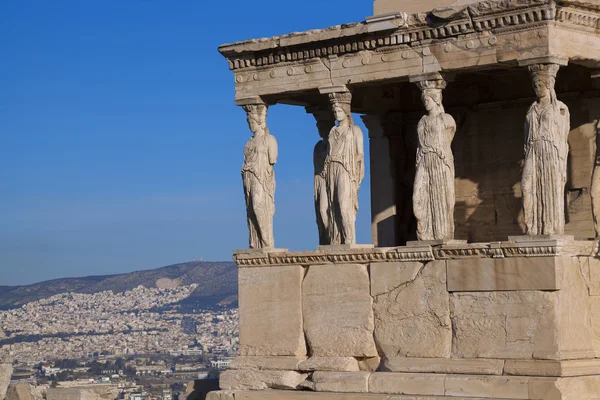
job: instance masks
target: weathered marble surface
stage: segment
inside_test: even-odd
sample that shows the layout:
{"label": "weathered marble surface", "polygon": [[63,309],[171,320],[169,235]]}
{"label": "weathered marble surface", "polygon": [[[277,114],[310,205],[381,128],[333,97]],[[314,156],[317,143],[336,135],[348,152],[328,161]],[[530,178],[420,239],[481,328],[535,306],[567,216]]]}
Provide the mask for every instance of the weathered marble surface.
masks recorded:
{"label": "weathered marble surface", "polygon": [[302,301],[301,288],[304,275],[304,268],[300,266],[287,266],[276,268],[239,269],[240,351],[241,356],[306,356],[306,347],[304,338],[302,316]]}
{"label": "weathered marble surface", "polygon": [[323,392],[359,393],[369,393],[369,380],[370,372],[313,372],[311,379],[307,383],[307,387],[313,390]]}
{"label": "weathered marble surface", "polygon": [[417,129],[419,141],[417,151],[413,201],[414,213],[418,223],[417,234],[419,240],[454,240],[454,217],[455,195],[454,180],[455,176],[454,157],[452,153],[451,144],[456,132],[456,124],[452,116],[445,112],[442,102],[442,90],[446,87],[446,83],[443,79],[420,80],[417,83],[422,92],[422,99],[428,114],[423,116],[419,122]]}
{"label": "weathered marble surface", "polygon": [[524,219],[528,235],[560,235],[564,233],[565,223],[565,212],[564,203],[567,178],[568,138],[570,130],[570,115],[568,107],[558,99],[555,90],[555,79],[560,66],[556,64],[536,64],[529,66],[536,95],[538,100],[530,108],[527,114],[525,129],[525,157],[522,181]]}
{"label": "weathered marble surface", "polygon": [[285,389],[292,390],[297,388],[299,384],[307,378],[308,374],[303,374],[293,371],[275,371],[253,370],[228,370],[221,373],[220,378],[220,388],[226,390],[253,390],[276,389]]}
{"label": "weathered marble surface", "polygon": [[0,364],[0,399],[4,399],[6,395],[9,384],[13,373],[13,369],[12,364]]}
{"label": "weathered marble surface", "polygon": [[593,215],[596,238],[600,237],[600,117],[596,127],[596,150],[595,159],[592,178],[591,188],[592,210]]}
{"label": "weathered marble surface", "polygon": [[447,373],[480,375],[502,375],[505,361],[498,359],[481,359],[439,358],[424,358],[400,357],[388,357],[385,361],[382,370],[392,372],[419,373]]}
{"label": "weathered marble surface", "polygon": [[302,383],[303,387],[312,391],[273,390],[265,391],[250,391],[226,390],[210,394],[208,399],[221,400],[239,399],[256,400],[314,400],[431,400],[435,399],[472,400],[505,400],[510,399],[533,400],[594,400],[600,392],[600,376],[587,376],[563,378],[465,375],[455,374],[405,374],[378,372],[374,373],[354,372],[341,373],[329,372],[315,372],[311,379]]}
{"label": "weathered marble surface", "polygon": [[275,190],[275,179],[274,168],[278,155],[277,141],[269,132],[266,121],[267,115],[267,106],[263,104],[244,105],[248,123],[253,136],[248,141],[244,149],[244,161],[242,169],[242,174],[247,213],[247,218],[249,233],[249,248],[253,249],[264,248],[274,248],[273,225],[273,216],[275,212],[274,194]]}
{"label": "weathered marble surface", "polygon": [[362,130],[353,122],[350,108],[351,96],[349,92],[329,93],[332,110],[339,125],[332,128],[327,139],[327,155],[325,161],[325,173],[329,203],[329,216],[328,220],[329,232],[328,244],[356,244],[355,220],[358,209],[358,192],[364,176],[364,142]]}
{"label": "weathered marble surface", "polygon": [[22,382],[10,385],[6,394],[6,400],[42,400],[43,398],[42,392],[39,387],[35,387],[28,383]]}
{"label": "weathered marble surface", "polygon": [[311,355],[319,357],[374,357],[378,355],[373,338],[374,321],[373,316],[373,301],[369,293],[369,277],[366,265],[346,264],[348,265],[322,265],[310,266],[302,284],[304,330]]}
{"label": "weathered marble surface", "polygon": [[356,358],[352,357],[312,357],[307,360],[300,362],[297,368],[300,371],[317,371],[340,372],[356,372],[360,371],[359,364]]}
{"label": "weathered marble surface", "polygon": [[514,292],[493,292],[451,293],[450,298],[450,309],[454,336],[452,342],[454,358],[506,358],[529,359],[533,357],[559,357],[559,339],[558,298],[557,293],[537,291],[516,291]]}
{"label": "weathered marble surface", "polygon": [[371,274],[372,288],[376,289],[373,306],[375,319],[374,337],[378,347],[386,357],[450,357],[452,344],[452,329],[450,317],[449,295],[446,289],[446,264],[442,260],[424,264],[412,263],[379,263],[371,265]]}
{"label": "weathered marble surface", "polygon": [[288,371],[299,370],[299,364],[306,360],[306,356],[237,356],[231,363],[229,368],[235,370],[257,369],[260,370],[286,370]]}
{"label": "weathered marble surface", "polygon": [[514,258],[503,258],[448,260],[447,264],[448,282],[448,291],[452,292],[487,291],[534,290],[557,290],[561,288],[564,263],[570,263],[572,259],[558,257]]}

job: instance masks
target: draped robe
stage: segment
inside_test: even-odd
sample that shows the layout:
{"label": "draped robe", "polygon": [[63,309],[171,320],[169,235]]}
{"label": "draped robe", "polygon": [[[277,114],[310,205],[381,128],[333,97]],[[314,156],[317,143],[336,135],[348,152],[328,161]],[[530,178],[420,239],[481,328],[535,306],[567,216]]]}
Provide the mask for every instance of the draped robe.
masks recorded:
{"label": "draped robe", "polygon": [[451,145],[456,129],[455,120],[448,114],[440,113],[433,115],[425,115],[418,124],[418,133],[419,143],[417,151],[417,157],[415,181],[413,198],[414,212],[418,222],[417,233],[419,240],[450,240],[454,238],[454,220],[455,190],[454,185],[455,169]]}
{"label": "draped robe", "polygon": [[274,195],[276,183],[273,165],[277,156],[277,144],[275,138],[266,132],[265,135],[255,136],[249,139],[244,149],[244,163],[242,169],[242,175],[247,211],[247,219],[249,231],[249,242],[250,248],[274,248],[273,227],[273,216],[275,212]]}
{"label": "draped robe", "polygon": [[355,226],[356,215],[358,210],[358,192],[360,184],[364,176],[364,164],[363,139],[361,129],[354,125],[343,127],[335,127],[331,130],[328,140],[328,153],[326,161],[326,169],[327,189],[329,201],[329,238],[332,244],[352,244],[356,243]]}
{"label": "draped robe", "polygon": [[522,188],[525,224],[529,235],[559,235],[564,233],[565,217],[565,188],[567,176],[568,136],[570,129],[570,117],[568,109],[562,102],[556,101],[545,105],[535,102],[528,111],[525,126],[525,155],[522,180]]}

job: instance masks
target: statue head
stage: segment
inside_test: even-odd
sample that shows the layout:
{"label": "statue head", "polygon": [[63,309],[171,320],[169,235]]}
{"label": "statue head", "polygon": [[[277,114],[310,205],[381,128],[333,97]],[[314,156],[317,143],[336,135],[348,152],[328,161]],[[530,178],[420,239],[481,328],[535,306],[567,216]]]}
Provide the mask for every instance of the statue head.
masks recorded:
{"label": "statue head", "polygon": [[555,88],[555,84],[556,76],[560,66],[556,64],[535,64],[528,67],[530,73],[532,78],[533,86],[536,96],[540,100],[546,100],[556,104],[557,98]]}
{"label": "statue head", "polygon": [[338,123],[342,123],[346,120],[351,126],[353,123],[351,112],[351,101],[352,95],[348,92],[344,92],[340,93],[333,93],[329,94],[330,102],[335,119]]}
{"label": "statue head", "polygon": [[267,126],[266,124],[267,106],[263,104],[258,104],[254,105],[247,105],[243,107],[247,114],[247,121],[251,132],[255,135],[268,134]]}
{"label": "statue head", "polygon": [[442,91],[446,86],[446,82],[443,80],[425,80],[417,83],[417,84],[421,91],[421,98],[424,105],[428,113],[444,112],[443,104],[442,102],[443,98]]}
{"label": "statue head", "polygon": [[428,112],[434,111],[437,108],[443,108],[442,101],[442,89],[428,89],[423,91],[421,96],[423,103],[425,107]]}

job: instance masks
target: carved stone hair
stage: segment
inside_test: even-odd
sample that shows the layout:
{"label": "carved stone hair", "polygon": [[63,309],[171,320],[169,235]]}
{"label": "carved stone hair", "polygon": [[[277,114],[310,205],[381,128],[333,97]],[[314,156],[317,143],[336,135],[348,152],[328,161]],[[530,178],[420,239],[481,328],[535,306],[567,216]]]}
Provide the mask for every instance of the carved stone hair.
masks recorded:
{"label": "carved stone hair", "polygon": [[262,104],[253,104],[247,105],[242,106],[246,112],[249,118],[253,119],[261,124],[266,123],[267,106]]}
{"label": "carved stone hair", "polygon": [[329,93],[329,100],[332,108],[339,107],[343,109],[346,114],[349,121],[352,126],[353,122],[351,111],[351,106],[352,94],[349,92],[339,92],[335,93]]}
{"label": "carved stone hair", "polygon": [[338,104],[346,104],[351,105],[352,95],[350,92],[340,92],[338,93],[330,93],[329,96],[330,103],[333,105]]}
{"label": "carved stone hair", "polygon": [[424,95],[431,97],[439,107],[443,107],[442,100],[442,90],[445,89],[447,84],[445,80],[436,79],[434,80],[425,80],[417,82],[417,85],[421,91],[423,96]]}
{"label": "carved stone hair", "polygon": [[241,107],[247,112],[247,117],[255,121],[262,127],[263,127],[266,134],[269,134],[269,129],[268,131],[266,120],[267,116],[267,112],[268,106],[263,104],[253,104],[249,105],[245,105]]}
{"label": "carved stone hair", "polygon": [[527,67],[531,75],[549,76],[553,78],[556,78],[558,71],[560,67],[558,64],[535,64]]}
{"label": "carved stone hair", "polygon": [[447,84],[445,80],[441,79],[433,79],[431,80],[425,80],[417,82],[417,85],[421,91],[424,91],[430,89],[434,89],[441,90],[445,89]]}
{"label": "carved stone hair", "polygon": [[545,84],[548,89],[550,93],[551,103],[557,103],[557,97],[555,89],[555,83],[557,74],[561,66],[557,64],[534,64],[527,67],[532,78],[534,83],[541,82]]}

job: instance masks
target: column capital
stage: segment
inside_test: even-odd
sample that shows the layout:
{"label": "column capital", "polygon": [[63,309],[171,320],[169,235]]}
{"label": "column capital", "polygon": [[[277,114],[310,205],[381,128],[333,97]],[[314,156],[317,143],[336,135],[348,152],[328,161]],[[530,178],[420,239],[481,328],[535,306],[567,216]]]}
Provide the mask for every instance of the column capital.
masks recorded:
{"label": "column capital", "polygon": [[412,83],[418,83],[426,81],[436,81],[451,82],[455,79],[453,74],[437,72],[432,72],[434,73],[429,73],[414,75],[409,76],[409,81]]}
{"label": "column capital", "polygon": [[322,95],[326,94],[339,93],[350,93],[350,91],[347,87],[346,85],[334,85],[336,86],[331,86],[319,87],[319,91]]}
{"label": "column capital", "polygon": [[249,96],[251,97],[246,97],[237,99],[235,100],[235,104],[239,106],[254,105],[267,105],[267,104],[262,97],[258,96]]}
{"label": "column capital", "polygon": [[522,67],[525,66],[529,66],[537,64],[556,64],[560,66],[568,66],[569,59],[565,57],[556,56],[550,55],[552,56],[536,57],[518,60],[518,65]]}

